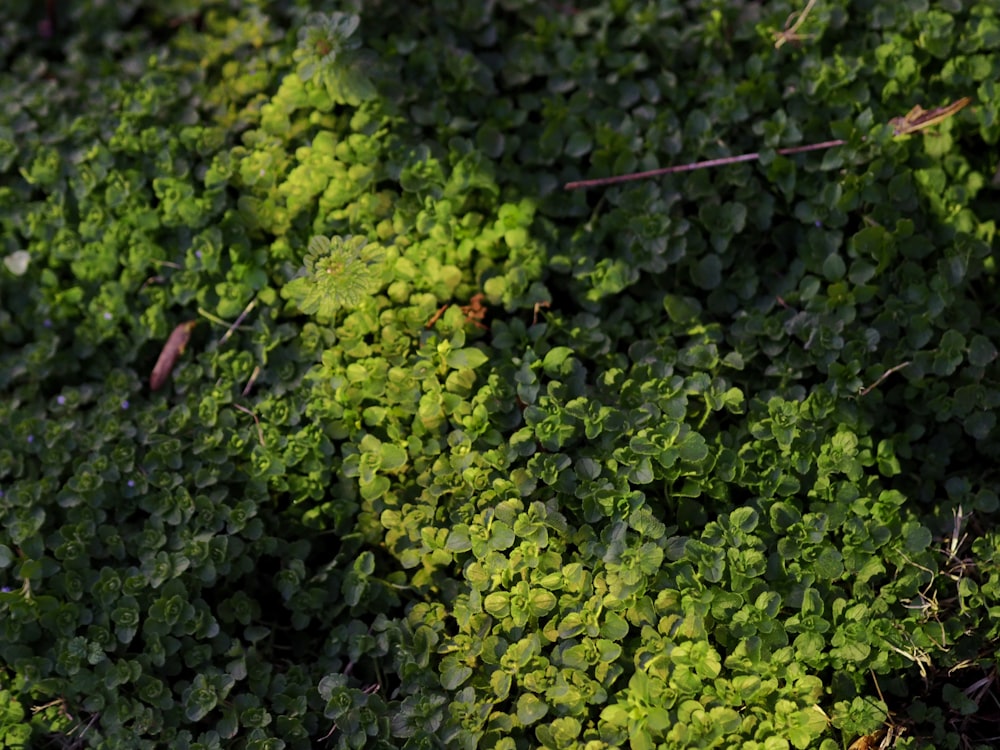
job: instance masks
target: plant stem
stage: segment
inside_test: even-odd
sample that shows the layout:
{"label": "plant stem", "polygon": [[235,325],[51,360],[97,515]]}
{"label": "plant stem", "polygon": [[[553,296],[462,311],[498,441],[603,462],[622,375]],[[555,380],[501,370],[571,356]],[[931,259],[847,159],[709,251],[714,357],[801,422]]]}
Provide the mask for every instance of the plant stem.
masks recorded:
{"label": "plant stem", "polygon": [[[628,174],[609,177],[569,182],[564,185],[564,190],[584,189],[643,179],[670,174],[758,160],[760,156],[759,152],[745,154],[685,164]],[[775,152],[782,155],[788,155],[830,148],[846,144],[847,140],[837,139],[813,144],[779,149]]]}

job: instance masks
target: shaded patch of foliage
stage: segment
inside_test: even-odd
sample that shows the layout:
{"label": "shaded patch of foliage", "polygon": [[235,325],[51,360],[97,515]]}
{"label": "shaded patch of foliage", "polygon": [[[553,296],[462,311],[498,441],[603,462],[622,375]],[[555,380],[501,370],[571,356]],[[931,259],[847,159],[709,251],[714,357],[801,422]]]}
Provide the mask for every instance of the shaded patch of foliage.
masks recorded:
{"label": "shaded patch of foliage", "polygon": [[[56,38],[39,37],[36,4],[15,3],[0,37],[0,256],[0,740],[13,748],[48,741],[83,747],[532,747],[841,747],[891,727],[898,747],[985,747],[995,713],[998,504],[992,461],[997,455],[995,155],[982,154],[1000,135],[995,87],[1000,22],[989,5],[818,3],[801,25],[802,45],[773,45],[793,5],[665,0],[564,5],[524,0],[380,4],[316,16],[298,3],[175,3],[66,3]],[[761,150],[761,161],[588,192],[564,192],[563,182]],[[977,103],[926,136],[892,139],[890,118],[970,94]],[[145,383],[171,330],[196,316],[204,318],[161,391]],[[847,144],[822,154],[781,156],[776,149],[835,137]]]}

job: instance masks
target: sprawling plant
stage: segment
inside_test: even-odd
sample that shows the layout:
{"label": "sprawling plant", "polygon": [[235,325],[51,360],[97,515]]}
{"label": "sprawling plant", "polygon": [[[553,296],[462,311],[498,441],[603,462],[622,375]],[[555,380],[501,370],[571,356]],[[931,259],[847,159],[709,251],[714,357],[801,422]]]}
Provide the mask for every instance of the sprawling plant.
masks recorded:
{"label": "sprawling plant", "polygon": [[[375,2],[314,14],[302,2],[125,3],[13,4],[0,40],[0,419],[0,743],[5,746],[182,747],[741,748],[990,747],[995,719],[999,539],[995,482],[998,324],[995,209],[998,125],[998,17],[989,3],[709,2]],[[564,184],[707,161],[720,165],[582,191]]]}
{"label": "sprawling plant", "polygon": [[376,244],[369,244],[365,237],[330,238],[317,236],[310,239],[305,260],[304,274],[293,279],[282,288],[282,295],[291,298],[303,313],[316,315],[319,319],[329,321],[339,309],[357,307],[365,298],[378,289],[381,279],[380,267],[384,262],[385,250]]}

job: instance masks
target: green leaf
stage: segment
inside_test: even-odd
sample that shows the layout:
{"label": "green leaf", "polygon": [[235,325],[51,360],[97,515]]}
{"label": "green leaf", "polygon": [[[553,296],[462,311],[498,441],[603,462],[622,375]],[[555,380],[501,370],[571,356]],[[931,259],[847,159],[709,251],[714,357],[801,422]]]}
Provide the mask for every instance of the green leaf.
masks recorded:
{"label": "green leaf", "polygon": [[692,269],[692,281],[700,288],[706,290],[712,290],[718,287],[721,282],[722,274],[722,264],[720,258],[713,254],[702,257]]}
{"label": "green leaf", "polygon": [[288,282],[281,289],[282,296],[293,301],[303,313],[315,315],[322,320],[332,319],[339,309],[358,307],[381,283],[385,250],[379,244],[369,243],[365,237],[333,237],[313,236],[309,243],[303,275]]}
{"label": "green leaf", "polygon": [[505,592],[495,592],[488,595],[483,602],[483,607],[487,612],[496,617],[506,617],[510,611],[510,595]]}
{"label": "green leaf", "polygon": [[709,449],[703,436],[696,432],[691,431],[684,434],[677,446],[681,458],[685,461],[696,463],[703,461],[709,455]]}
{"label": "green leaf", "polygon": [[453,552],[463,552],[471,550],[472,544],[468,526],[464,524],[459,524],[452,528],[449,532],[446,544],[446,549]]}
{"label": "green leaf", "polygon": [[545,716],[548,712],[548,708],[547,704],[536,696],[529,693],[525,693],[520,696],[517,702],[517,717],[519,722],[526,726],[531,725]]}
{"label": "green leaf", "polygon": [[788,739],[797,750],[807,750],[815,745],[816,740],[826,731],[828,724],[827,719],[817,706],[797,711],[788,716]]}
{"label": "green leaf", "polygon": [[602,720],[612,725],[623,727],[627,726],[628,722],[628,708],[624,705],[619,703],[605,706],[601,711],[600,715]]}
{"label": "green leaf", "polygon": [[929,529],[914,521],[909,521],[903,525],[902,532],[904,547],[908,553],[913,554],[924,551],[932,544],[933,536]]}
{"label": "green leaf", "polygon": [[476,144],[480,151],[490,158],[497,159],[504,153],[505,138],[501,129],[496,126],[493,122],[488,122],[481,126],[476,135]]}
{"label": "green leaf", "polygon": [[949,706],[961,715],[970,716],[976,713],[981,709],[977,702],[967,695],[965,691],[954,685],[948,683],[943,686],[942,691],[942,695]]}
{"label": "green leaf", "polygon": [[590,136],[586,131],[580,130],[576,130],[571,133],[564,146],[564,151],[568,157],[579,158],[584,156],[592,150],[593,146],[593,142]]}
{"label": "green leaf", "polygon": [[531,595],[529,606],[529,610],[532,615],[536,617],[542,617],[553,609],[557,602],[556,597],[551,592],[540,589],[533,589]]}
{"label": "green leaf", "polygon": [[843,278],[846,272],[846,265],[842,257],[838,254],[831,254],[824,260],[822,269],[824,277],[829,281],[838,281]]}
{"label": "green leaf", "polygon": [[963,422],[963,427],[967,434],[978,440],[985,440],[992,434],[996,423],[996,415],[992,412],[979,412],[968,416]]}
{"label": "green leaf", "polygon": [[832,580],[840,578],[844,572],[843,557],[839,550],[833,547],[829,546],[823,548],[812,567],[818,578],[823,579]]}
{"label": "green leaf", "polygon": [[884,268],[892,261],[895,254],[895,245],[892,235],[880,226],[870,226],[861,230],[850,238],[850,253],[865,257],[871,257],[876,261],[880,268]]}
{"label": "green leaf", "polygon": [[663,305],[670,319],[674,322],[680,325],[689,325],[695,322],[701,314],[702,310],[702,306],[697,299],[689,297],[684,297],[672,294],[666,294],[663,301]]}
{"label": "green leaf", "polygon": [[381,471],[394,471],[406,465],[408,458],[406,450],[399,446],[387,443],[382,443],[379,448],[380,465]]}
{"label": "green leaf", "polygon": [[760,677],[755,675],[737,675],[732,678],[732,684],[743,702],[749,702],[761,689],[762,685],[762,681]]}
{"label": "green leaf", "polygon": [[984,367],[991,363],[997,356],[997,349],[989,339],[984,336],[976,334],[972,339],[970,343],[968,356],[970,364],[976,367]]}
{"label": "green leaf", "polygon": [[360,493],[363,498],[370,501],[383,496],[391,488],[391,482],[386,476],[378,475],[373,477],[370,482],[364,482],[360,483]]}
{"label": "green leaf", "polygon": [[728,522],[731,528],[735,528],[746,534],[751,533],[757,526],[759,518],[757,512],[751,508],[744,507],[735,509],[729,516]]}
{"label": "green leaf", "polygon": [[561,372],[563,363],[573,355],[573,351],[570,347],[561,346],[550,349],[546,354],[542,362],[542,366],[545,372],[551,376],[556,376]]}
{"label": "green leaf", "polygon": [[462,657],[459,655],[448,655],[442,660],[441,667],[441,685],[447,690],[451,691],[455,690],[463,684],[473,674],[473,670],[462,662]]}
{"label": "green leaf", "polygon": [[469,348],[453,349],[447,352],[446,357],[446,362],[448,366],[454,369],[465,368],[476,368],[483,364],[488,360],[488,356],[481,350],[470,346]]}

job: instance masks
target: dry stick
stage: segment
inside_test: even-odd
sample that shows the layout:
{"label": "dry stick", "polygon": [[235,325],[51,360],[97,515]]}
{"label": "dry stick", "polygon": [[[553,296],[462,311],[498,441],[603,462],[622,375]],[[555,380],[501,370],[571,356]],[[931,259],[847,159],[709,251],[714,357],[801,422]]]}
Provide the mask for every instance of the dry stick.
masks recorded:
{"label": "dry stick", "polygon": [[[805,9],[798,13],[794,12],[788,16],[784,30],[780,32],[775,32],[775,39],[774,48],[778,49],[789,41],[798,41],[809,36],[799,35],[797,32],[811,10],[817,0],[809,0]],[[797,15],[799,16],[793,25],[789,26],[793,17]]]}
{"label": "dry stick", "polygon": [[953,533],[950,540],[947,553],[950,558],[957,560],[957,552],[960,546],[965,542],[967,535],[961,535],[962,527],[965,517],[961,503],[953,513]]}
{"label": "dry stick", "polygon": [[[759,152],[745,154],[704,161],[609,177],[565,183],[564,190],[583,189],[621,183],[670,174],[696,170],[758,160],[760,156]],[[841,139],[801,146],[778,149],[776,153],[783,155],[789,155],[830,148],[845,145],[848,141]]]}
{"label": "dry stick", "polygon": [[[256,295],[248,304],[219,340],[217,346],[223,346],[247,316],[255,308],[257,301]],[[253,386],[261,371],[259,364],[254,369],[249,380],[242,391],[242,396],[246,396]],[[253,416],[257,426],[260,443],[264,445],[263,433],[256,415],[243,407],[233,404],[236,408],[240,409]],[[225,321],[199,307],[198,310],[201,315],[221,325],[227,325]]]}
{"label": "dry stick", "polygon": [[263,432],[257,415],[252,411],[238,404],[232,404],[232,406],[237,409],[251,416],[254,420],[257,428],[259,441],[262,447],[266,447]]}
{"label": "dry stick", "polygon": [[168,261],[162,260],[152,260],[153,263],[169,267],[178,270],[182,270],[182,266],[176,263]]}
{"label": "dry stick", "polygon": [[257,300],[255,296],[248,304],[226,332],[220,339],[218,343],[219,346],[223,345],[232,335],[235,330],[252,310],[255,307]]}
{"label": "dry stick", "polygon": [[[95,713],[83,728],[77,740],[74,740],[74,744],[78,741],[82,741],[82,738],[100,716],[100,713]],[[79,723],[76,728],[75,726],[68,734],[72,734],[79,727]]]}
{"label": "dry stick", "polygon": [[446,310],[450,307],[450,303],[442,306],[437,311],[424,326],[428,329],[432,328],[435,323],[441,318]]}
{"label": "dry stick", "polygon": [[861,391],[859,395],[861,396],[865,396],[885,380],[890,375],[908,366],[912,362],[906,361],[887,370],[872,384]]}
{"label": "dry stick", "polygon": [[[603,186],[664,175],[757,160],[761,157],[760,152],[686,164],[629,174],[597,179],[571,182],[564,184],[565,190]],[[937,124],[947,119],[972,102],[971,97],[963,97],[950,104],[930,110],[925,110],[919,105],[912,108],[906,116],[893,118],[889,123],[893,130],[894,137],[906,136]],[[801,146],[778,149],[776,153],[784,155],[796,154],[844,145],[848,142],[842,139],[835,140]]]}
{"label": "dry stick", "polygon": [[243,390],[241,395],[245,397],[249,393],[256,381],[259,376],[262,368],[258,365],[254,369],[248,381]]}
{"label": "dry stick", "polygon": [[536,325],[537,324],[540,311],[543,308],[550,308],[550,302],[545,301],[535,303],[534,307],[534,311],[532,325]]}
{"label": "dry stick", "polygon": [[140,287],[138,291],[141,291],[147,286],[154,283],[164,283],[165,279],[163,276],[157,275],[156,276],[152,276],[146,279]]}
{"label": "dry stick", "polygon": [[197,309],[198,313],[212,322],[220,326],[228,326],[226,333],[221,337],[217,343],[220,346],[226,342],[251,310],[256,306],[257,300],[255,296],[248,304],[237,318],[232,324],[199,306]]}

